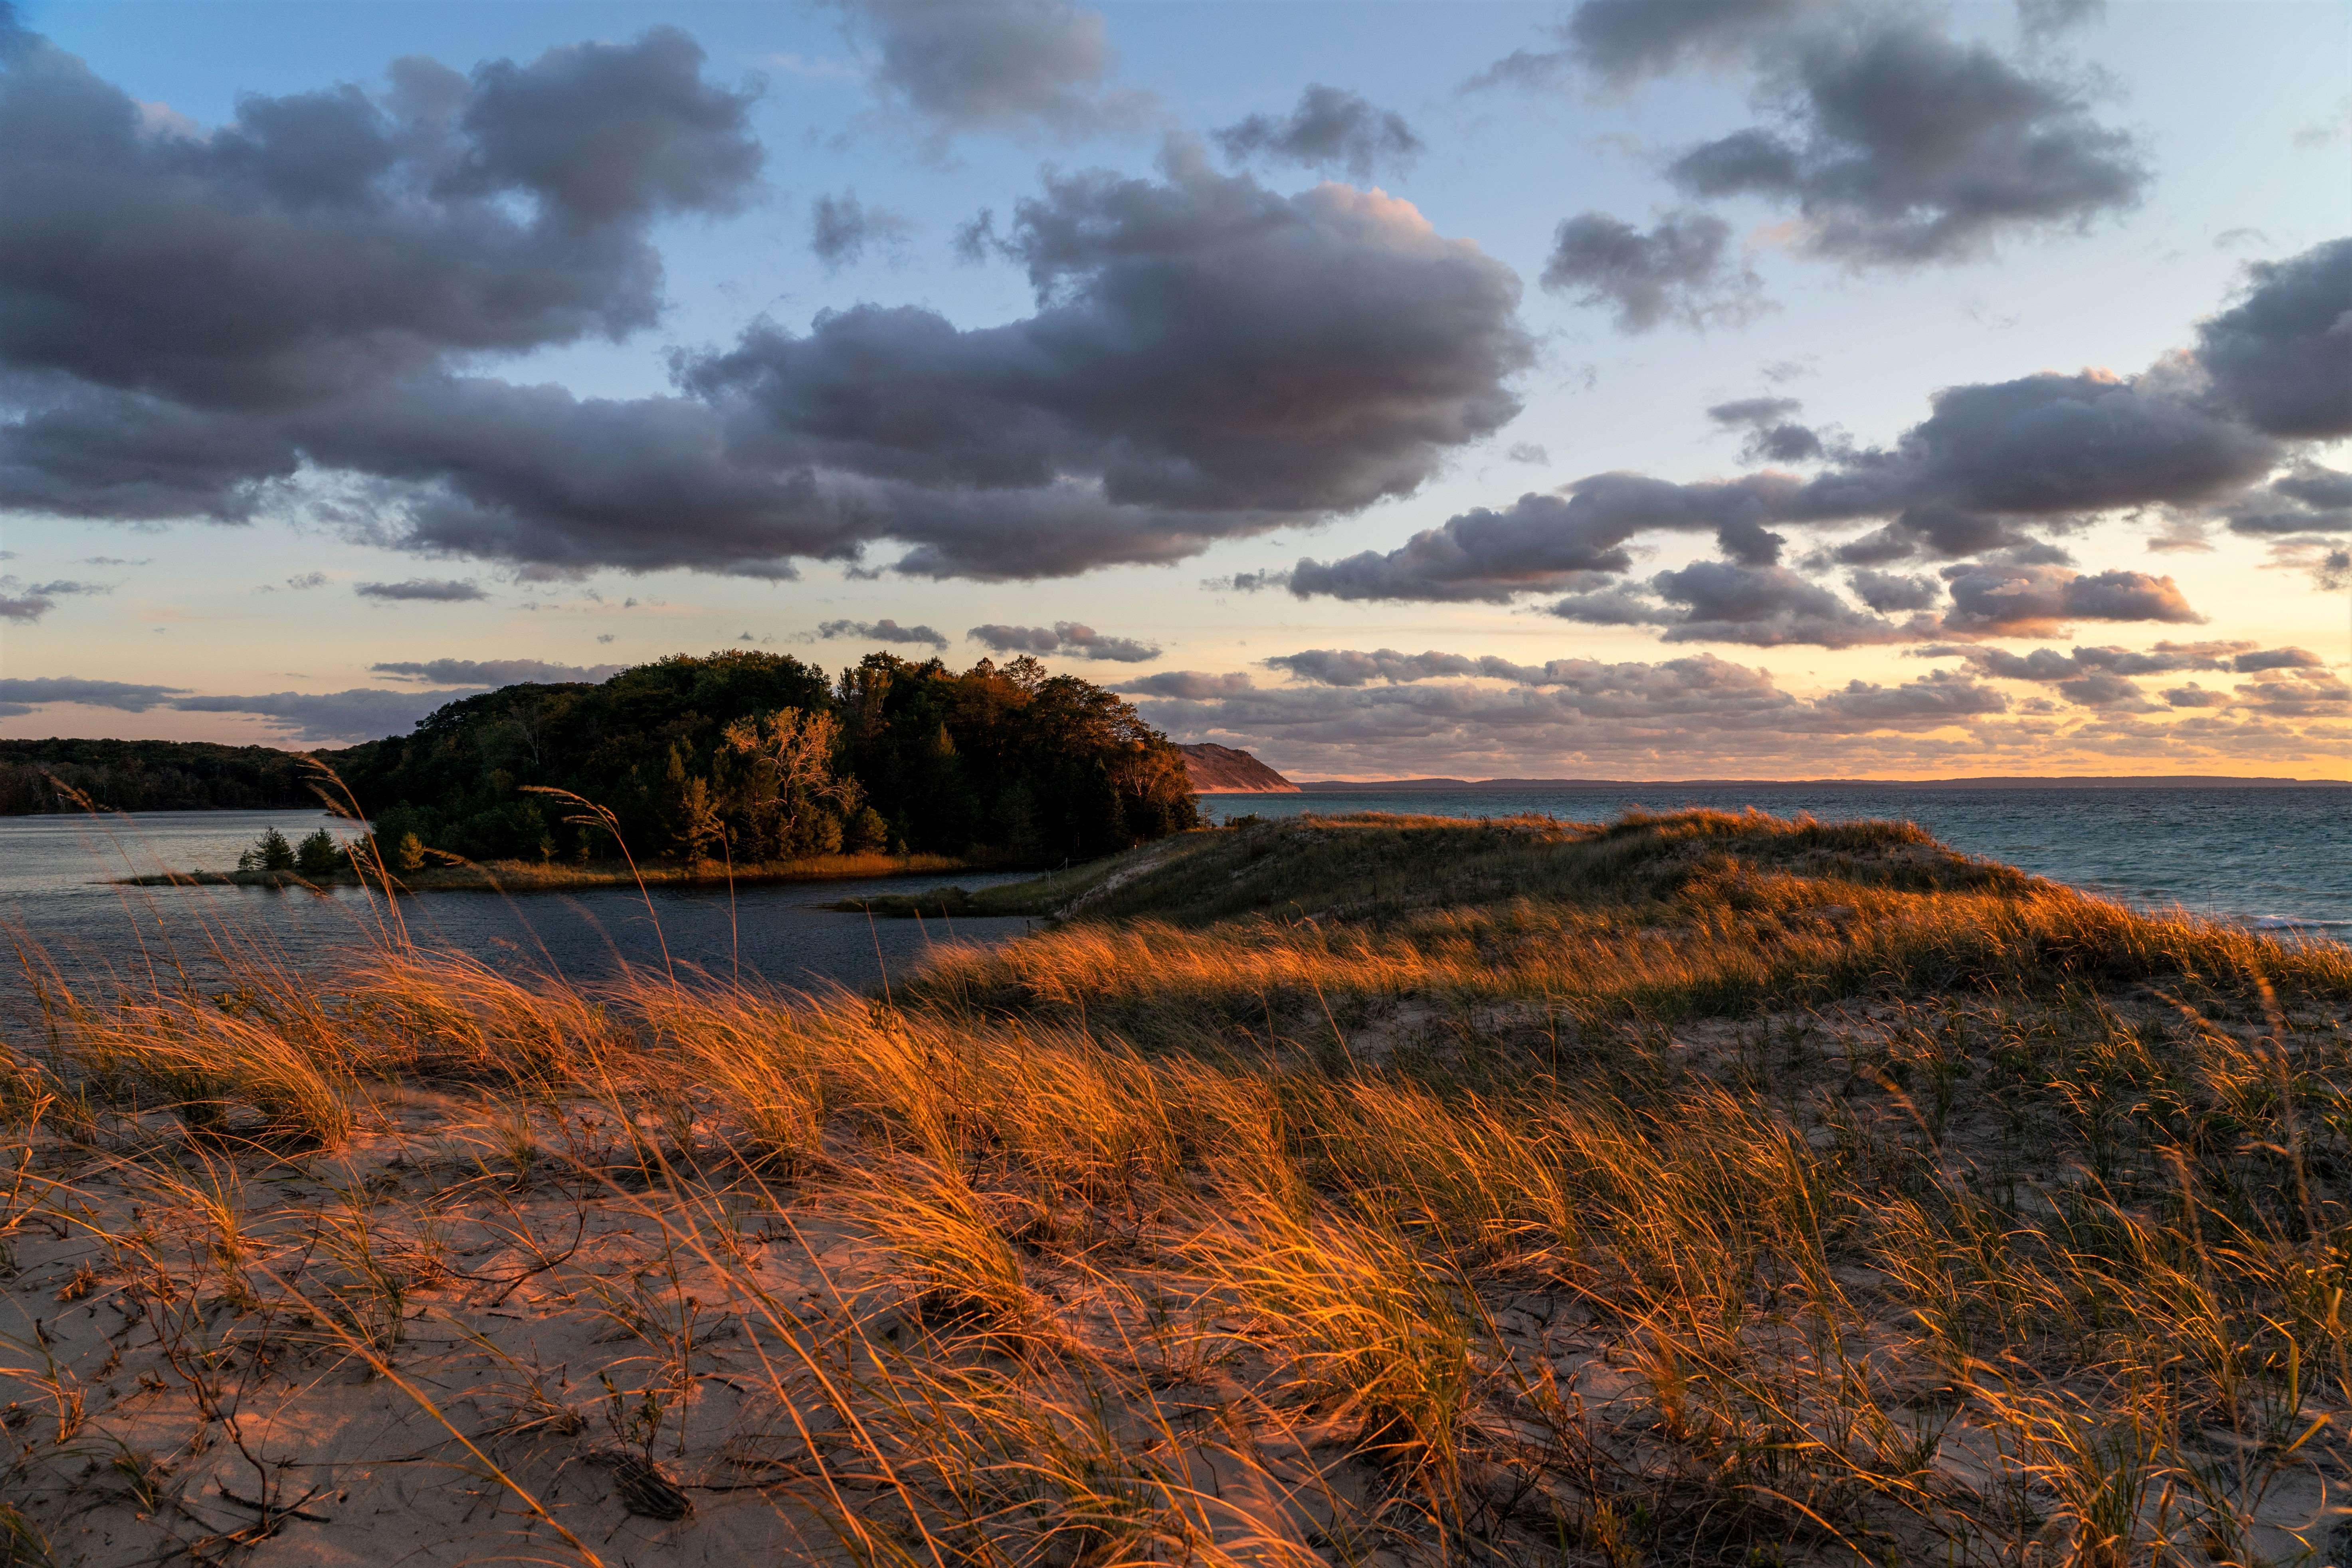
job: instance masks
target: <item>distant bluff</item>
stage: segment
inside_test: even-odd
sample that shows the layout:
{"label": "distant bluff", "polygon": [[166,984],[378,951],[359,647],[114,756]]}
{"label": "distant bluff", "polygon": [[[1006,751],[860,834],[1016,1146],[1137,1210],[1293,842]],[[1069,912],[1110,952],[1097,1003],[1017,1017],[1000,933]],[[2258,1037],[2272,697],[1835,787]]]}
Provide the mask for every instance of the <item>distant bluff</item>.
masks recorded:
{"label": "distant bluff", "polygon": [[1245,751],[1211,743],[1178,744],[1175,749],[1181,754],[1192,788],[1197,793],[1297,793],[1299,787]]}

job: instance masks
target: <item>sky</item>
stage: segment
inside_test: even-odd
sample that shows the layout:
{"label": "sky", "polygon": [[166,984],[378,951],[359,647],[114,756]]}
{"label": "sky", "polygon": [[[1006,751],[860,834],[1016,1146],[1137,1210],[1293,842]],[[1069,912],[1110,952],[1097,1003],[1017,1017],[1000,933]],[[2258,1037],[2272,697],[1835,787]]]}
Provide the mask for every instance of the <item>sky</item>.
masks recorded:
{"label": "sky", "polygon": [[0,732],[322,745],[402,731],[442,702],[518,679],[587,679],[668,654],[757,647],[839,668],[877,648],[957,666],[1023,653],[1121,690],[1173,739],[1243,746],[1295,777],[1894,778],[2024,773],[2352,775],[2352,13],[2331,3],[2041,0],[1945,6],[1828,0],[1581,0],[1580,5],[853,0],[702,5],[0,2]]}

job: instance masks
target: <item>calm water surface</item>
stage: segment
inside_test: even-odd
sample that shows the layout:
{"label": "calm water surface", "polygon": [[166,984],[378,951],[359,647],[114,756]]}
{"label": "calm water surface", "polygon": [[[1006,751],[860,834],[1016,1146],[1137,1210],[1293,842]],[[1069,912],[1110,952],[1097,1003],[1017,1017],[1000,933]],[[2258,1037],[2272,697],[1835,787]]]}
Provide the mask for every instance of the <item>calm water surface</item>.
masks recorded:
{"label": "calm water surface", "polygon": [[[271,825],[294,840],[322,826],[348,837],[352,826],[323,814],[286,810],[153,813],[97,820],[73,816],[0,817],[0,922],[29,938],[71,972],[142,976],[145,965],[185,964],[200,980],[218,971],[216,951],[226,943],[307,967],[331,964],[380,938],[384,904],[353,889],[312,893],[231,887],[136,889],[108,885],[107,879],[168,869],[222,868]],[[869,892],[910,890],[951,879],[971,888],[1012,879],[1003,874],[765,885],[738,889],[731,907],[725,889],[656,890],[650,912],[635,888],[519,895],[444,891],[401,900],[399,915],[420,944],[477,955],[502,967],[593,980],[629,965],[660,967],[665,942],[672,961],[725,977],[735,971],[795,988],[836,984],[863,990],[915,969],[937,941],[1000,942],[1028,926],[1021,918],[920,923],[826,911],[819,904]],[[12,964],[0,965],[0,990],[21,987]]]}
{"label": "calm water surface", "polygon": [[1580,820],[1604,820],[1634,805],[1657,811],[1695,805],[1735,810],[1750,804],[1782,816],[1808,811],[1821,819],[1895,818],[1916,821],[1951,846],[2144,908],[2175,907],[2267,926],[2352,935],[2352,788],[2176,788],[1896,789],[1865,786],[1744,786],[1731,789],[1620,785],[1527,792],[1316,792],[1202,796],[1203,809],[1217,821],[1249,813],[1268,816],[1373,810],[1469,816],[1539,813]]}
{"label": "calm water surface", "polygon": [[[1889,789],[1878,787],[1617,788],[1213,795],[1202,798],[1209,818],[1377,810],[1473,816],[1538,813],[1580,820],[1607,819],[1627,807],[1758,806],[1779,815],[1914,819],[1953,846],[2145,908],[2174,908],[2341,940],[2352,934],[2352,791],[2323,789]],[[268,826],[297,839],[320,825],[347,835],[350,826],[314,812],[164,812],[95,821],[80,816],[0,817],[0,921],[73,972],[135,976],[179,964],[205,979],[226,944],[308,967],[329,965],[380,938],[384,906],[352,889],[318,895],[241,888],[126,889],[108,879],[158,870],[226,867]],[[1028,927],[1023,919],[877,922],[817,906],[866,892],[901,891],[950,880],[972,888],[1013,879],[1002,874],[744,887],[730,902],[724,889],[656,891],[651,913],[634,888],[515,895],[446,891],[401,900],[409,934],[424,945],[478,955],[505,968],[591,979],[671,960],[723,977],[737,972],[786,986],[870,988],[915,968],[939,942],[997,943]],[[0,967],[0,994],[23,992],[11,965]]]}

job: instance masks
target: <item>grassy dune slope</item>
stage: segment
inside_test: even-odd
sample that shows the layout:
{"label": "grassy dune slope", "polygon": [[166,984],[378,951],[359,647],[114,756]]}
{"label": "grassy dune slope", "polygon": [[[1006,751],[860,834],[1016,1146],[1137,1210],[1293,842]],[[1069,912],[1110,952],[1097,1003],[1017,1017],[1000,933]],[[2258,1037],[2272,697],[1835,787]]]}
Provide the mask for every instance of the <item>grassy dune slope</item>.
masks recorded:
{"label": "grassy dune slope", "polygon": [[0,1562],[210,1560],[698,1562],[802,1557],[902,1565],[1976,1563],[2096,1564],[2342,1562],[2352,1458],[2351,952],[2127,911],[1947,850],[1914,828],[1691,813],[1592,826],[1334,817],[1196,834],[982,899],[1057,916],[1047,930],[898,979],[887,999],[699,988],[653,973],[587,995],[420,956],[397,945],[323,992],[259,971],[232,996],[69,996],[49,984],[47,1032],[16,1043],[0,1093],[20,1153],[0,1184],[8,1274]]}

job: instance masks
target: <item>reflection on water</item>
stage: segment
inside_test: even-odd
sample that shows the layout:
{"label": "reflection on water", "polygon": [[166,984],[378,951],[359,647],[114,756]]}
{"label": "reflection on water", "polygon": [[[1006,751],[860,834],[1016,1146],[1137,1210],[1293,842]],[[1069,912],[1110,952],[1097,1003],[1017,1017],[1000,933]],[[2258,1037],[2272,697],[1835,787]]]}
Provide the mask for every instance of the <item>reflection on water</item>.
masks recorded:
{"label": "reflection on water", "polygon": [[[138,980],[184,970],[198,984],[220,973],[224,950],[315,971],[331,967],[383,938],[391,916],[383,900],[354,888],[315,893],[228,887],[134,889],[108,885],[124,875],[234,865],[236,854],[272,825],[294,840],[323,825],[348,836],[351,826],[318,812],[172,812],[100,819],[70,816],[0,818],[0,914],[71,975]],[[507,896],[484,892],[438,892],[399,900],[397,919],[419,946],[474,955],[504,970],[587,980],[668,963],[726,978],[735,973],[799,989],[835,984],[864,990],[914,970],[935,944],[953,940],[992,944],[1026,929],[1024,919],[882,922],[817,908],[821,902],[953,880],[971,888],[1013,879],[999,874],[793,884],[654,891],[649,901],[633,887]]]}

